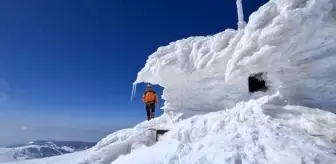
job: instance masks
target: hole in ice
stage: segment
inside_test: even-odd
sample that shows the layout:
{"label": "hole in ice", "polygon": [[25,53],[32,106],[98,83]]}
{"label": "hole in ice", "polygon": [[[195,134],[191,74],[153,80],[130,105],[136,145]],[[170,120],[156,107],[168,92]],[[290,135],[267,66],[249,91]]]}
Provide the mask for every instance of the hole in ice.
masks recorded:
{"label": "hole in ice", "polygon": [[[142,103],[138,105],[142,106],[141,105],[143,103],[141,99],[142,99],[143,94],[146,90],[148,84],[150,84],[151,83],[143,83],[146,85],[140,85],[140,87],[137,87],[137,85],[135,82],[133,85],[131,96],[131,101],[137,100],[135,101],[138,103]],[[155,85],[151,84],[154,91],[157,93],[159,100],[159,104],[155,107],[156,109],[155,115],[161,115],[165,112],[163,110],[159,110],[164,104],[164,100],[162,98],[163,90],[164,88],[159,85]]]}
{"label": "hole in ice", "polygon": [[248,80],[249,92],[253,93],[254,92],[262,91],[264,92],[268,90],[268,88],[266,84],[266,80],[265,82],[264,77],[266,73],[260,72],[259,73],[251,74],[248,78]]}

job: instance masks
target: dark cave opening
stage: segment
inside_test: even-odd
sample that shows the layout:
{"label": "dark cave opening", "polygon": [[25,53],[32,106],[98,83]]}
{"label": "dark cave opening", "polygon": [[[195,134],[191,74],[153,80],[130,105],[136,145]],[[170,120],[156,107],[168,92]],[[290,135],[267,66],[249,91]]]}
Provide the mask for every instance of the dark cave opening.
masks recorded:
{"label": "dark cave opening", "polygon": [[261,72],[253,74],[251,74],[248,78],[248,80],[249,92],[253,93],[254,92],[262,91],[264,92],[268,90],[268,88],[266,84],[266,82],[263,77],[264,77],[265,73]]}

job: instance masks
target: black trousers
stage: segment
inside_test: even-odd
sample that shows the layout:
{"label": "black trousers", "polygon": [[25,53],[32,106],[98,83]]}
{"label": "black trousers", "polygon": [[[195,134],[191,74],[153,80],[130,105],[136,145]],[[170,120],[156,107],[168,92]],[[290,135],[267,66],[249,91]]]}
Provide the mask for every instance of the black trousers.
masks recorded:
{"label": "black trousers", "polygon": [[146,109],[148,121],[151,117],[151,113],[152,111],[152,116],[154,116],[155,110],[155,103],[149,103],[147,104],[146,105]]}

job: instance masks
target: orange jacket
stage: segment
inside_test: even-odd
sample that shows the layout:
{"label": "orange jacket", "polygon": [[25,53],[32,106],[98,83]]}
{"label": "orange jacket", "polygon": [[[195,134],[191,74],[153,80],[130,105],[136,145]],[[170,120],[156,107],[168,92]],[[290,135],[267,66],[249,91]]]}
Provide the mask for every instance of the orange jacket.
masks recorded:
{"label": "orange jacket", "polygon": [[153,103],[157,104],[158,102],[158,97],[155,91],[151,90],[146,90],[148,91],[145,91],[142,97],[142,101],[145,103],[155,102]]}

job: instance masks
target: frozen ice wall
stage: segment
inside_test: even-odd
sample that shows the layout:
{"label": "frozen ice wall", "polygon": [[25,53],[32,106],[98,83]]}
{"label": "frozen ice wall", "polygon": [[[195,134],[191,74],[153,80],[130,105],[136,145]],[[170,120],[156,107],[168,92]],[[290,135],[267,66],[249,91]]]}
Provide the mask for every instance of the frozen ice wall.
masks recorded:
{"label": "frozen ice wall", "polygon": [[[290,104],[303,105],[310,107],[317,107],[331,111],[336,112],[336,109],[332,109],[336,104],[336,80],[336,0],[271,0],[250,16],[247,26],[242,30],[238,31],[229,29],[212,36],[191,37],[174,42],[160,48],[149,57],[144,67],[138,74],[135,84],[143,82],[158,84],[165,88],[162,97],[165,101],[164,110],[169,111],[181,112],[188,115],[201,114],[233,107],[238,101],[261,97],[266,94],[272,94],[279,90],[282,98]],[[251,73],[264,72],[268,74],[265,78],[269,87],[268,92],[261,92],[249,95],[247,78]]]}

